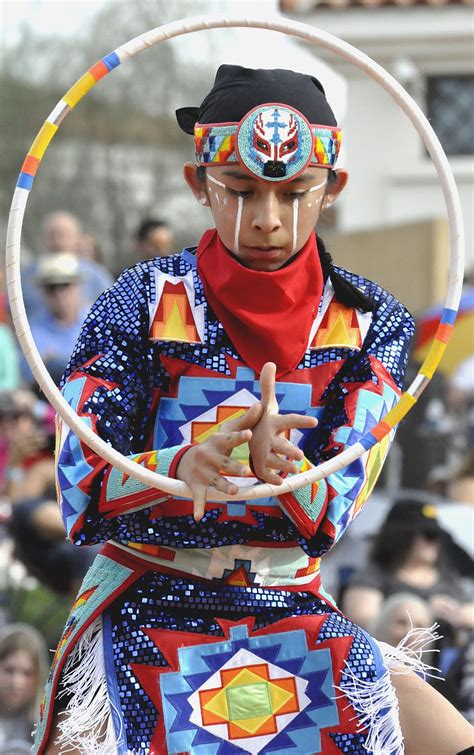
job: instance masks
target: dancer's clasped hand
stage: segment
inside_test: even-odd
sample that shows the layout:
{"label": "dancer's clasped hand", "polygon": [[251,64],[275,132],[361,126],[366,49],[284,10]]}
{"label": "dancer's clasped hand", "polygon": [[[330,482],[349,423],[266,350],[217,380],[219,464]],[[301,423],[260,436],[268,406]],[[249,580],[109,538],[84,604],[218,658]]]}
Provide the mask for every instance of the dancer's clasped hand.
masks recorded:
{"label": "dancer's clasped hand", "polygon": [[303,460],[303,451],[283,436],[293,429],[303,429],[314,428],[317,424],[316,418],[295,413],[280,415],[275,389],[276,364],[268,362],[263,366],[260,376],[261,397],[263,408],[262,414],[253,430],[249,445],[254,473],[262,481],[276,485],[280,485],[282,481],[281,473],[295,474],[299,471],[293,462]]}
{"label": "dancer's clasped hand", "polygon": [[219,430],[211,435],[207,440],[190,448],[183,456],[178,465],[177,472],[177,477],[186,483],[193,493],[193,506],[194,520],[201,521],[209,491],[216,490],[229,495],[235,495],[238,491],[238,486],[228,481],[225,476],[242,477],[247,477],[252,475],[250,468],[230,458],[232,452],[234,448],[250,441],[252,436],[252,428],[256,425],[263,412],[263,405],[259,402],[253,405],[240,417],[222,424]]}
{"label": "dancer's clasped hand", "polygon": [[303,452],[283,436],[292,429],[303,429],[315,427],[318,421],[314,418],[294,413],[280,416],[275,393],[276,364],[269,362],[263,366],[260,377],[261,394],[262,400],[252,406],[241,416],[222,425],[219,430],[202,443],[192,447],[184,454],[178,466],[177,477],[186,483],[192,492],[194,520],[199,521],[203,518],[206,501],[213,490],[230,495],[238,494],[238,486],[231,482],[225,477],[249,477],[253,472],[246,466],[230,458],[234,448],[245,443],[249,444],[254,474],[262,481],[277,485],[282,483],[281,473],[295,473],[299,470],[293,462],[303,459]]}

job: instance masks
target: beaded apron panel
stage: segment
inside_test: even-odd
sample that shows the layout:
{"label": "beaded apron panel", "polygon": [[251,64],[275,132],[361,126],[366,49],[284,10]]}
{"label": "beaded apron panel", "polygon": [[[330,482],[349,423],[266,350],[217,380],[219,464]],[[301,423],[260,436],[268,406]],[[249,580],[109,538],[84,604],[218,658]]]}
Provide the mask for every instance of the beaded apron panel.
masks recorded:
{"label": "beaded apron panel", "polygon": [[106,611],[106,641],[114,648],[108,671],[115,694],[111,704],[122,714],[118,724],[128,740],[118,755],[139,755],[177,753],[201,755],[251,752],[308,755],[315,753],[355,753],[366,755],[364,731],[359,731],[357,715],[341,692],[335,695],[334,685],[344,690],[346,661],[363,681],[374,681],[385,671],[376,645],[365,633],[317,597],[288,591],[217,585],[171,577],[157,572],[145,575]]}

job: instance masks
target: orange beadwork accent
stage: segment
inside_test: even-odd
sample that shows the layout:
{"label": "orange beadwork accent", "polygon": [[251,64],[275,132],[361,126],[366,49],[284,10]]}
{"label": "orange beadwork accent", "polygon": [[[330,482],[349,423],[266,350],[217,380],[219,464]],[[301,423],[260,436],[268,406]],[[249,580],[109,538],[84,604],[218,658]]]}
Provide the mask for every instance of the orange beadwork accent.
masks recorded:
{"label": "orange beadwork accent", "polygon": [[[137,454],[134,458],[133,461],[143,466],[147,469],[155,472],[158,462],[158,455],[156,450],[152,450],[154,451],[145,452],[141,454]],[[126,484],[130,477],[130,475],[124,473],[122,476],[122,485]]]}
{"label": "orange beadwork accent", "polygon": [[[300,710],[295,677],[271,678],[268,665],[263,663],[220,670],[220,686],[210,689],[204,689],[199,692],[200,709],[203,725],[208,726],[219,724],[227,724],[227,733],[230,740],[260,737],[270,734],[275,734],[278,730],[276,716],[296,713]],[[252,715],[253,710],[247,705],[248,715],[236,715],[232,708],[229,695],[235,691],[239,697],[248,694],[252,695],[252,688],[260,690],[260,699],[263,703],[263,709],[258,710]]]}
{"label": "orange beadwork accent", "polygon": [[71,613],[79,607],[83,606],[87,602],[97,589],[97,585],[80,594],[77,598],[73,604],[71,609]]}
{"label": "orange beadwork accent", "polygon": [[249,576],[244,566],[239,566],[234,572],[224,579],[225,584],[234,586],[243,587],[251,587],[251,582]]}
{"label": "orange beadwork accent", "polygon": [[295,575],[295,579],[296,578],[307,576],[320,572],[320,564],[321,558],[310,558],[307,566],[298,570]]}
{"label": "orange beadwork accent", "polygon": [[174,550],[165,548],[159,545],[148,544],[140,543],[128,542],[127,547],[151,556],[172,562],[175,558],[176,554]]}
{"label": "orange beadwork accent", "polygon": [[215,432],[219,431],[221,425],[225,422],[240,417],[246,412],[248,407],[244,407],[223,405],[218,405],[216,412],[216,421],[204,422],[193,422],[191,440],[192,443],[200,443],[202,442]]}
{"label": "orange beadwork accent", "polygon": [[184,284],[180,282],[174,285],[167,280],[150,330],[150,338],[158,340],[168,340],[192,343],[197,343],[201,342]]}
{"label": "orange beadwork accent", "polygon": [[342,347],[360,348],[362,344],[361,335],[356,312],[354,309],[347,307],[333,299],[329,305],[320,325],[309,348],[324,348],[337,346]]}
{"label": "orange beadwork accent", "polygon": [[314,153],[316,156],[318,164],[329,164],[329,158],[327,154],[326,150],[320,138],[317,135],[314,140]]}

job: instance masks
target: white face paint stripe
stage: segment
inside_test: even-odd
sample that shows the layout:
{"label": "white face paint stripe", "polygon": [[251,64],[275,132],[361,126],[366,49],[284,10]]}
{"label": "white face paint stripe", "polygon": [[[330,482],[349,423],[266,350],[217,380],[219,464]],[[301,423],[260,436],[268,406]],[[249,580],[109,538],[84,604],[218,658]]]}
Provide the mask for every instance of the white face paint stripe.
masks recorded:
{"label": "white face paint stripe", "polygon": [[[238,254],[239,248],[239,240],[242,216],[243,208],[243,197],[238,195],[237,200],[238,205],[237,209],[234,236],[234,253]],[[293,234],[292,243],[292,253],[297,252],[298,234],[298,221],[299,199],[295,198],[292,203],[293,213],[293,226],[292,230]],[[207,177],[212,182],[225,190],[228,188],[225,184],[208,174]],[[319,184],[308,189],[307,192],[314,192],[328,184],[326,179]],[[215,192],[215,196],[219,204],[219,198]]]}
{"label": "white face paint stripe", "polygon": [[313,192],[321,188],[326,185],[327,181],[327,179],[324,180],[324,181],[319,184],[308,189],[308,193],[311,192]]}
{"label": "white face paint stripe", "polygon": [[293,227],[292,250],[292,254],[296,253],[297,247],[297,237],[298,215],[299,199],[295,198],[293,201]]}
{"label": "white face paint stripe", "polygon": [[225,184],[216,179],[212,176],[208,174],[207,175],[208,179],[214,183],[222,188],[226,189],[227,188]]}
{"label": "white face paint stripe", "polygon": [[243,206],[243,199],[242,195],[237,197],[238,204],[236,218],[234,238],[234,253],[238,255],[239,247],[239,241],[241,222]]}

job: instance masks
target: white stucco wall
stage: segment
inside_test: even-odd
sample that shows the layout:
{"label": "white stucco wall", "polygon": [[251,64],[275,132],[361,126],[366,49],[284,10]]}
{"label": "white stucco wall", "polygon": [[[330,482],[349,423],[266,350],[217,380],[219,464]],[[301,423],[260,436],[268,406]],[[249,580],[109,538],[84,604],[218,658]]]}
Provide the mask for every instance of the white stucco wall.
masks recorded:
{"label": "white stucco wall", "polygon": [[[345,147],[343,161],[350,173],[350,184],[340,202],[338,220],[340,230],[346,232],[445,216],[444,201],[435,170],[416,131],[405,115],[381,87],[361,71],[333,54],[318,49],[318,55],[329,61],[346,77],[348,84],[347,116],[343,125]],[[333,33],[367,53],[409,88],[419,105],[424,109],[424,81],[426,75],[471,73],[473,69],[472,41],[473,21],[472,9],[464,6],[434,7],[416,6],[408,7],[355,8],[342,10],[315,9],[311,14],[295,16],[299,20]],[[466,244],[468,267],[474,268],[474,224],[473,220],[474,192],[474,156],[450,158],[461,199],[466,229]]]}

